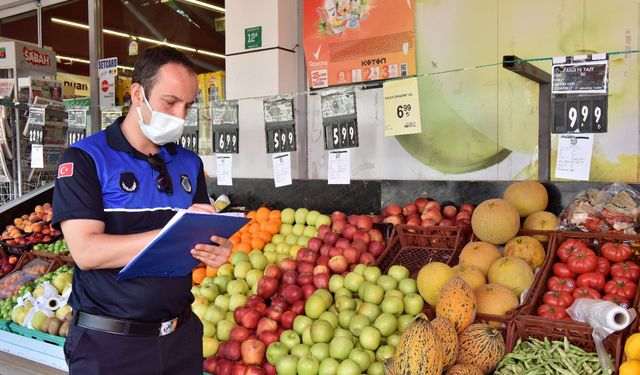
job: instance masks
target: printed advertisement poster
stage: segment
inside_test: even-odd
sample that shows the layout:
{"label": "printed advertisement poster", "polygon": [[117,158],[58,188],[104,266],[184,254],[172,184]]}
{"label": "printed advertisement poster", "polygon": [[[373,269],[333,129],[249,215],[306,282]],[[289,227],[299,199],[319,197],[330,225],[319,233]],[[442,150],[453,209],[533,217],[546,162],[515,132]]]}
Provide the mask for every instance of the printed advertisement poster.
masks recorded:
{"label": "printed advertisement poster", "polygon": [[304,48],[307,67],[309,88],[321,88],[330,86],[416,75],[414,17],[414,0],[304,0]]}

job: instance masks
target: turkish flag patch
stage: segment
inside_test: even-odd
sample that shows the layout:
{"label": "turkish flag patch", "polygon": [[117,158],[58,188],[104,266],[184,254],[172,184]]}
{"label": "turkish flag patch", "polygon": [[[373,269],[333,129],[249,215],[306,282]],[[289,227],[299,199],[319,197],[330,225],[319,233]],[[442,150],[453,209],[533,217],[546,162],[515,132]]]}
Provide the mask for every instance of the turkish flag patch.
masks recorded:
{"label": "turkish flag patch", "polygon": [[70,177],[73,176],[73,171],[74,163],[72,162],[67,162],[69,163],[64,163],[58,166],[58,178],[66,177]]}

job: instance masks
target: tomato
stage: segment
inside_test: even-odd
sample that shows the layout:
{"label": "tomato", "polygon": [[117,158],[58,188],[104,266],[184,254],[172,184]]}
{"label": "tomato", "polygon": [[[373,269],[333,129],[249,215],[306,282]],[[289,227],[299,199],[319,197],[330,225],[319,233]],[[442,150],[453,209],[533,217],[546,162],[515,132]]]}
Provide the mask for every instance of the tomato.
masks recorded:
{"label": "tomato", "polygon": [[630,258],[633,252],[631,248],[627,245],[622,243],[610,242],[605,242],[601,247],[600,251],[603,257],[604,257],[612,262],[621,262],[625,261]]}
{"label": "tomato", "polygon": [[600,256],[598,257],[597,258],[597,265],[595,271],[596,272],[603,274],[605,277],[609,275],[611,266],[609,261],[605,258]]}
{"label": "tomato", "polygon": [[629,279],[623,278],[614,278],[605,284],[604,291],[607,294],[615,294],[619,296],[630,300],[634,298],[637,286],[634,282]]}
{"label": "tomato", "polygon": [[578,287],[589,287],[600,291],[604,288],[605,282],[605,276],[597,272],[590,272],[588,273],[581,274],[578,278],[576,283]]}
{"label": "tomato", "polygon": [[555,276],[551,276],[547,282],[547,288],[552,291],[561,292],[573,293],[576,287],[576,283],[574,279],[568,278],[562,278]]}
{"label": "tomato", "polygon": [[588,249],[587,245],[583,242],[577,239],[567,239],[560,244],[558,248],[556,253],[562,262],[566,262],[571,255],[576,251],[582,249]]}
{"label": "tomato", "polygon": [[547,305],[549,304],[542,304],[537,310],[537,315],[544,318],[560,320],[563,319],[569,319],[568,315],[565,308],[557,306]]}
{"label": "tomato", "polygon": [[580,287],[582,288],[577,288],[573,293],[572,297],[575,299],[581,298],[596,299],[600,299],[601,297],[600,293],[596,290],[592,288],[586,287]]}
{"label": "tomato", "polygon": [[543,295],[543,300],[544,304],[562,307],[566,308],[570,306],[573,302],[573,298],[571,294],[567,292],[560,292],[548,291]]}
{"label": "tomato", "polygon": [[591,272],[595,270],[598,264],[597,257],[591,250],[587,249],[581,249],[576,251],[568,258],[567,262],[567,266],[571,271],[575,273],[580,274]]}
{"label": "tomato", "polygon": [[626,278],[631,280],[637,282],[640,277],[640,266],[632,261],[626,261],[624,262],[616,263],[611,266],[611,274],[612,278]]}
{"label": "tomato", "polygon": [[553,266],[553,271],[554,275],[559,277],[562,278],[575,278],[577,275],[568,268],[566,264],[562,263],[555,263]]}
{"label": "tomato", "polygon": [[623,298],[616,294],[608,294],[604,296],[603,295],[602,300],[608,300],[618,305],[627,309],[631,307],[631,302],[627,299]]}

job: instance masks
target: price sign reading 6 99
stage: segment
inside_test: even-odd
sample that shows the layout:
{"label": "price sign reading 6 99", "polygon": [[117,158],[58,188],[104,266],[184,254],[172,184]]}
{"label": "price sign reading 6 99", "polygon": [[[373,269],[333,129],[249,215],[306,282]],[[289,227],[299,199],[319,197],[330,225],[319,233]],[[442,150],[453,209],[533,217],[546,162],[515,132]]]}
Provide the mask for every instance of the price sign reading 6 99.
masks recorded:
{"label": "price sign reading 6 99", "polygon": [[213,133],[213,147],[216,153],[239,153],[239,134],[238,111],[238,105],[237,101],[225,101],[223,102],[217,102],[213,103],[211,116]]}
{"label": "price sign reading 6 99", "polygon": [[348,90],[322,95],[321,102],[323,121],[325,150],[332,150],[359,147],[359,140],[357,114],[355,98],[355,92],[352,90]]}

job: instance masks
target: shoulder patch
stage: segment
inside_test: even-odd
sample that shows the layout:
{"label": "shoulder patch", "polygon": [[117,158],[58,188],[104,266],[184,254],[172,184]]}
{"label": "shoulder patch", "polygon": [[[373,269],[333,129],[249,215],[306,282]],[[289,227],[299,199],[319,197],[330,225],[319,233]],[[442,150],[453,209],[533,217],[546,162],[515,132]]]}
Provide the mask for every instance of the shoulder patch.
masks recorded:
{"label": "shoulder patch", "polygon": [[183,188],[187,193],[191,193],[192,191],[192,186],[188,175],[183,175],[185,174],[181,175],[181,184]]}
{"label": "shoulder patch", "polygon": [[57,178],[68,177],[74,176],[73,175],[74,170],[73,172],[74,163],[72,162],[67,162],[69,163],[64,163],[59,165],[58,169]]}
{"label": "shoulder patch", "polygon": [[125,172],[120,174],[120,180],[119,185],[120,187],[123,191],[131,193],[137,191],[139,186],[139,182],[135,176],[132,172]]}

